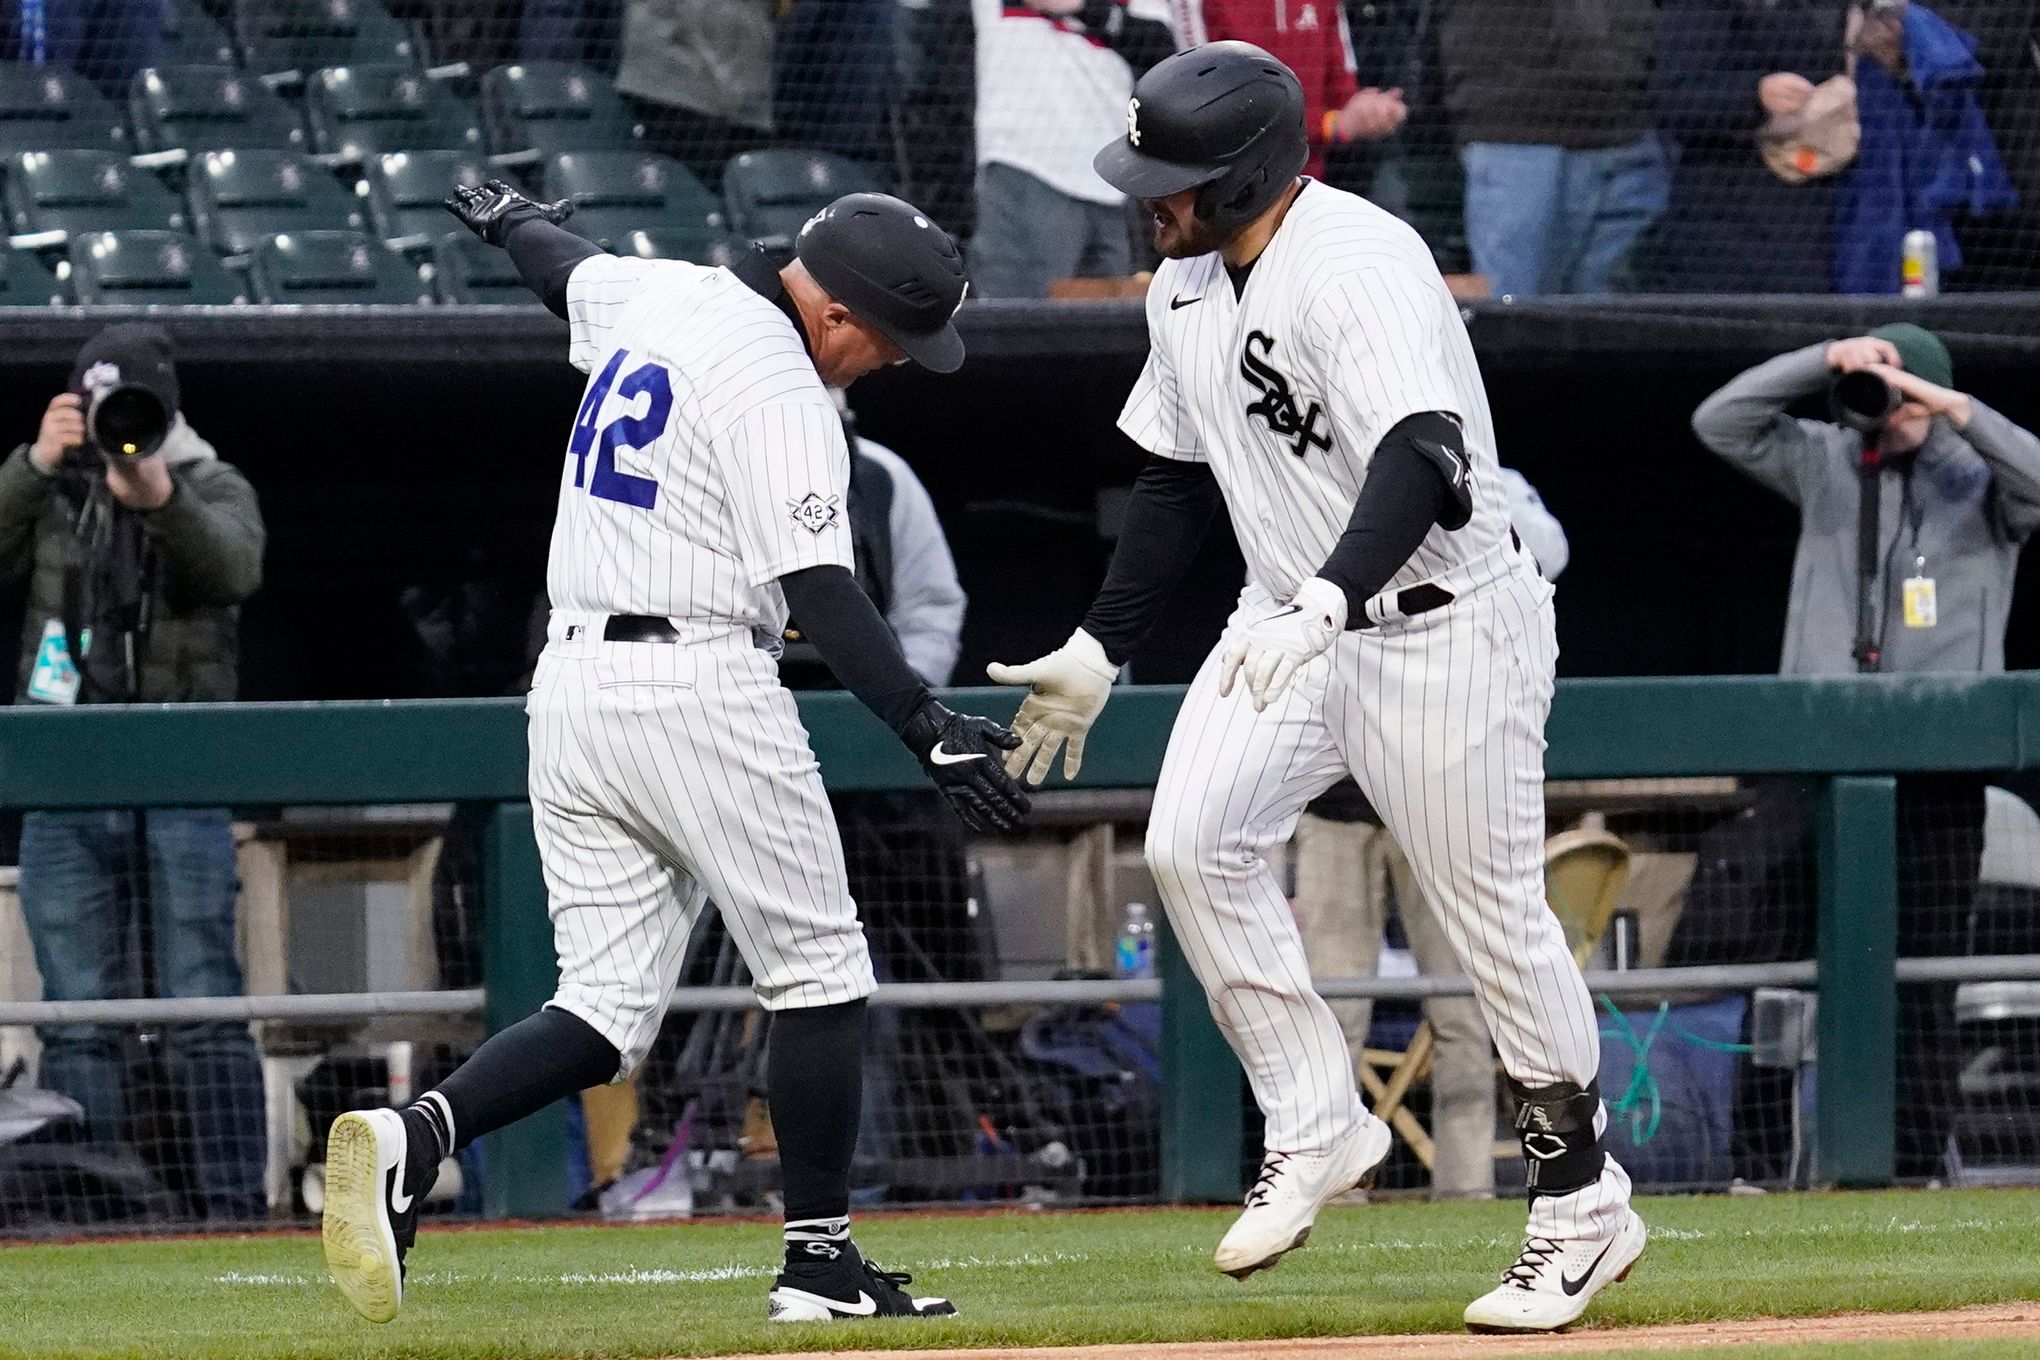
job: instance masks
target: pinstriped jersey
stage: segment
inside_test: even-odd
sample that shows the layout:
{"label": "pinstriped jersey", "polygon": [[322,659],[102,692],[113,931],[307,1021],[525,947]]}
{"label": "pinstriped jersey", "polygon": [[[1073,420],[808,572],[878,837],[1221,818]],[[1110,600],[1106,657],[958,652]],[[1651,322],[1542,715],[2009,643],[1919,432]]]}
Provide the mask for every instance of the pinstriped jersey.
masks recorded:
{"label": "pinstriped jersey", "polygon": [[850,465],[840,418],[787,314],[725,269],[597,255],[576,266],[569,281],[570,360],[590,377],[568,441],[548,568],[549,597],[557,609],[662,616],[710,635],[740,625],[776,639],[786,624],[786,606],[776,578],[802,568],[853,563],[845,507]]}
{"label": "pinstriped jersey", "polygon": [[1457,305],[1416,231],[1364,199],[1308,180],[1237,293],[1219,254],[1163,262],[1146,295],[1151,354],[1120,415],[1120,428],[1153,454],[1210,464],[1220,485],[1252,580],[1283,601],[1321,568],[1350,518],[1375,447],[1386,432],[1405,417],[1430,410],[1453,415],[1464,432],[1474,510],[1469,524],[1449,533],[1436,525],[1390,584],[1397,587],[1442,577],[1496,549],[1509,530],[1488,402]]}

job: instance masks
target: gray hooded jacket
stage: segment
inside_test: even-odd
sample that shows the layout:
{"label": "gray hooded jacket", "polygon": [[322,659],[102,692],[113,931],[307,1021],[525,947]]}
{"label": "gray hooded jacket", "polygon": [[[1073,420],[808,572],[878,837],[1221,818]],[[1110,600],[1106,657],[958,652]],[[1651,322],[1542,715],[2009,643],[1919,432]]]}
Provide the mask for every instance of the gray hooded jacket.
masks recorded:
{"label": "gray hooded jacket", "polygon": [[[1877,611],[1884,671],[1986,673],[2004,670],[2004,634],[2020,546],[2040,523],[2040,439],[1972,397],[1973,416],[1963,431],[1938,417],[1910,467],[1886,465],[1880,501],[1881,588]],[[1781,673],[1807,675],[1853,674],[1858,582],[1859,436],[1839,425],[1787,416],[1788,405],[1826,390],[1832,378],[1823,343],[1777,357],[1734,378],[1700,405],[1691,422],[1704,445],[1801,508],[1801,531],[1795,555]],[[1934,581],[1938,620],[1934,627],[1904,626],[1902,584],[1918,570]]]}

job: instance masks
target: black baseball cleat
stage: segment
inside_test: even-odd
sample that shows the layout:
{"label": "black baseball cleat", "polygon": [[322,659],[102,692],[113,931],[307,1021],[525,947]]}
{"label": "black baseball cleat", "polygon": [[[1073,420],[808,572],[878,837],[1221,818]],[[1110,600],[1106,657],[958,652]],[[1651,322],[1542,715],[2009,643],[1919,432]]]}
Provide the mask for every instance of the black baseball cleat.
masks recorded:
{"label": "black baseball cleat", "polygon": [[394,1109],[350,1112],[337,1118],[328,1137],[322,1235],[324,1255],[333,1280],[356,1311],[371,1322],[392,1321],[401,1305],[406,1255],[415,1242],[417,1227],[416,1201],[430,1186],[405,1187],[410,1176],[410,1137],[403,1117]]}
{"label": "black baseball cleat", "polygon": [[768,1320],[775,1322],[826,1322],[865,1317],[922,1317],[952,1315],[958,1310],[945,1298],[913,1298],[903,1290],[913,1279],[905,1272],[887,1272],[863,1260],[854,1244],[844,1241],[828,1259],[803,1260],[790,1263],[778,1275],[768,1299]]}

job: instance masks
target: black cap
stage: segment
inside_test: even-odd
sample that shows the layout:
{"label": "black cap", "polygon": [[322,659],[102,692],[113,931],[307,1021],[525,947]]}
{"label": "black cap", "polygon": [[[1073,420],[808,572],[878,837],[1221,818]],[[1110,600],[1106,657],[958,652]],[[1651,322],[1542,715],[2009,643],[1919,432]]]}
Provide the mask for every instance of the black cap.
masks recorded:
{"label": "black cap", "polygon": [[875,193],[855,193],[837,199],[804,225],[796,241],[796,255],[817,283],[864,321],[882,332],[910,358],[938,374],[955,371],[964,359],[964,344],[952,320],[967,291],[960,251],[946,232],[913,206],[893,196]]}
{"label": "black cap", "polygon": [[93,335],[80,350],[71,373],[70,390],[90,395],[117,386],[140,386],[159,398],[167,416],[179,410],[180,391],[169,334],[159,325],[123,322],[106,328]]}

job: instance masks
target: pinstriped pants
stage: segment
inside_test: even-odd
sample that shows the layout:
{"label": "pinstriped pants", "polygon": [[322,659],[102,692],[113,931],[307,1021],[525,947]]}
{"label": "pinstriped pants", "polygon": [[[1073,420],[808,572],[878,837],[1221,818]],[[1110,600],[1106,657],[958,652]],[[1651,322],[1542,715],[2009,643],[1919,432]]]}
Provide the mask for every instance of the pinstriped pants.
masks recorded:
{"label": "pinstriped pants", "polygon": [[[1589,994],[1544,897],[1543,728],[1552,697],[1556,655],[1551,590],[1524,562],[1445,608],[1382,629],[1351,632],[1298,673],[1277,703],[1257,715],[1242,682],[1228,699],[1218,696],[1219,645],[1200,669],[1174,727],[1151,817],[1146,852],[1178,938],[1208,994],[1214,1018],[1242,1061],[1265,1117],[1267,1148],[1295,1152],[1322,1151],[1349,1132],[1362,1109],[1343,1033],[1331,1008],[1313,989],[1298,924],[1264,855],[1290,838],[1305,805],[1349,770],[1406,855],[1463,969],[1475,982],[1483,1016],[1510,1075],[1531,1086],[1592,1080],[1600,1063],[1598,1026]],[[1569,1217],[1597,1218],[1627,1202],[1628,1181],[1611,1160],[1598,1192],[1564,1209]],[[1249,584],[1227,631],[1275,607],[1265,591]]]}
{"label": "pinstriped pants", "polygon": [[663,1019],[694,924],[708,899],[715,901],[768,1010],[839,1004],[869,995],[875,986],[865,938],[849,895],[841,844],[806,732],[769,656],[741,635],[695,644],[609,643],[593,628],[568,641],[557,615],[529,697],[531,802],[562,977],[552,1005],[584,1019],[624,1055],[619,1078],[643,1060]]}

